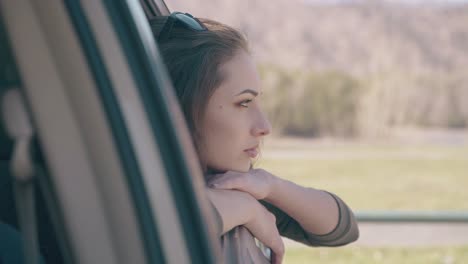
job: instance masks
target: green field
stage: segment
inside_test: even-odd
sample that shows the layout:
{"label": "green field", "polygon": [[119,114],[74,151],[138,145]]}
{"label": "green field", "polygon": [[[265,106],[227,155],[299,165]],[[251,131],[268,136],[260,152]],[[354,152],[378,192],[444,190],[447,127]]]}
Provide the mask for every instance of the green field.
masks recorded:
{"label": "green field", "polygon": [[374,209],[385,210],[453,210],[468,209],[468,146],[430,146],[426,145],[414,146],[377,144],[341,143],[313,144],[315,142],[287,140],[279,140],[276,143],[272,141],[265,145],[262,158],[256,163],[257,167],[264,168],[278,176],[295,182],[302,185],[327,190],[335,193],[342,197],[354,210],[370,210]]}
{"label": "green field", "polygon": [[287,264],[352,264],[439,264],[464,264],[468,263],[468,245],[462,247],[428,248],[368,248],[358,247],[336,248],[315,248],[309,249],[297,248],[287,249],[284,263]]}
{"label": "green field", "polygon": [[[367,210],[468,210],[468,145],[446,145],[378,143],[322,142],[308,140],[286,139],[272,139],[266,142],[261,159],[254,164],[271,172],[276,175],[302,185],[332,191],[344,199],[354,211]],[[448,264],[461,264],[468,263],[468,245],[457,247],[401,247],[395,246],[380,248],[349,245],[342,248],[321,248],[289,247],[286,251],[285,264],[311,263],[350,264],[384,263],[393,264],[429,264],[433,263]]]}

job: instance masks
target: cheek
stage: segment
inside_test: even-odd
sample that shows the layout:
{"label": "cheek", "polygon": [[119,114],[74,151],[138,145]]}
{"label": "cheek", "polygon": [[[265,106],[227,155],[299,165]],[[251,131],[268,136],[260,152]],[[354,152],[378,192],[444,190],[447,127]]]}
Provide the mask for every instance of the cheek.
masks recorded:
{"label": "cheek", "polygon": [[219,111],[210,115],[206,117],[204,127],[205,143],[212,146],[214,148],[228,144],[233,144],[239,136],[239,120],[235,118],[231,118],[234,116],[230,112],[225,109],[219,109]]}
{"label": "cheek", "polygon": [[203,129],[203,140],[202,157],[208,165],[220,169],[240,170],[240,163],[245,163],[244,156],[242,155],[243,148],[249,142],[244,142],[247,134],[245,123],[237,111],[228,111],[225,106],[222,108],[217,108],[216,112],[206,113]]}

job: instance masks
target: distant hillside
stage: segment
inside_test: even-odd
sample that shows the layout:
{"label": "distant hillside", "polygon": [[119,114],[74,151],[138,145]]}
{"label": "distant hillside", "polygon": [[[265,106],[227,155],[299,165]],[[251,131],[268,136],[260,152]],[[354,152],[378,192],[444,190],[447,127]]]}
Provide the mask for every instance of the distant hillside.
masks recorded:
{"label": "distant hillside", "polygon": [[417,74],[437,73],[465,73],[468,69],[468,5],[436,5],[430,6],[384,3],[377,0],[335,5],[307,4],[303,1],[271,0],[239,0],[235,1],[221,0],[186,1],[178,0],[169,0],[170,9],[190,12],[196,16],[215,19],[239,28],[247,35],[260,62],[270,62],[288,67],[305,67],[316,70],[327,69],[338,69],[358,75],[379,72],[409,72]]}
{"label": "distant hillside", "polygon": [[265,86],[269,89],[265,96],[265,107],[276,131],[280,133],[311,136],[375,137],[390,135],[396,127],[417,127],[468,128],[468,5],[420,4],[402,4],[395,0],[386,1],[370,0],[349,1],[339,4],[324,4],[319,0],[205,0],[193,1],[170,0],[169,5],[171,9],[189,12],[196,16],[215,19],[241,29],[249,38],[254,54],[259,62]]}

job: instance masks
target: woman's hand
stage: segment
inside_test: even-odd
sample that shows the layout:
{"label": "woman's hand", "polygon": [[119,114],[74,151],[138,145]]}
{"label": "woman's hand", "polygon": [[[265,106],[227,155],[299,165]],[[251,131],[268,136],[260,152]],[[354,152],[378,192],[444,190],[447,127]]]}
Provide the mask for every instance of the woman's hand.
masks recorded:
{"label": "woman's hand", "polygon": [[219,190],[207,188],[208,197],[217,209],[222,219],[223,227],[223,234],[229,231],[234,227],[244,225],[254,236],[271,249],[273,253],[272,258],[272,263],[281,263],[284,255],[284,245],[277,228],[275,216],[271,213],[253,197],[249,194],[245,192],[234,190]]}
{"label": "woman's hand", "polygon": [[258,239],[268,247],[272,250],[272,254],[271,263],[276,264],[281,264],[284,256],[285,250],[284,244],[282,240],[278,230],[276,226],[276,220],[275,216],[271,213],[262,205],[256,200],[258,207],[253,216],[244,226]]}
{"label": "woman's hand", "polygon": [[242,191],[248,193],[254,197],[258,200],[266,199],[271,193],[276,182],[277,177],[262,169],[253,169],[245,173],[232,171],[229,171],[223,174],[217,174],[212,176],[208,182],[208,186],[215,189],[236,190]]}
{"label": "woman's hand", "polygon": [[303,187],[294,183],[280,178],[262,169],[254,169],[245,173],[230,171],[223,174],[218,174],[208,179],[208,185],[215,189],[236,190],[250,194],[258,200],[263,200],[275,206],[283,211],[297,221],[303,229],[309,233],[319,235],[327,234],[335,229],[339,222],[339,208],[336,201],[329,193],[309,187]]}

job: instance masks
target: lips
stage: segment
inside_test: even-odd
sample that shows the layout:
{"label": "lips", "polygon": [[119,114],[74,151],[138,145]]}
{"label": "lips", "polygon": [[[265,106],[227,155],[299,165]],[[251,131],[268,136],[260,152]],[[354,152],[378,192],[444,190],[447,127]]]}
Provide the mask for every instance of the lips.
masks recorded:
{"label": "lips", "polygon": [[255,147],[248,149],[244,150],[250,158],[256,158],[258,155],[258,146],[255,146]]}

